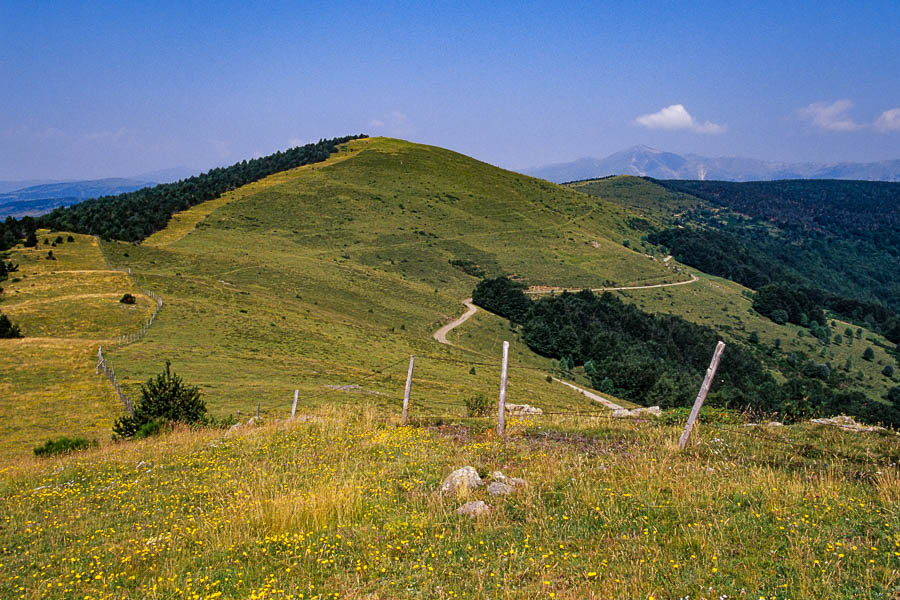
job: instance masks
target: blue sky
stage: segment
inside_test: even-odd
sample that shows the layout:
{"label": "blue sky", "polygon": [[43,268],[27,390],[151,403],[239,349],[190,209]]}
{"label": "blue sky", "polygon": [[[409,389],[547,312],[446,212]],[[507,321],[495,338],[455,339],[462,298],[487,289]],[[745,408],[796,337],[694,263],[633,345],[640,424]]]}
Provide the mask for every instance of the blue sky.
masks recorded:
{"label": "blue sky", "polygon": [[359,132],[395,136],[450,148],[507,168],[519,168],[606,154],[640,143],[671,151],[795,161],[869,161],[900,157],[900,4],[896,0],[857,2],[699,2],[483,3],[201,2],[0,2],[0,179],[91,177],[125,175],[180,165],[203,169],[313,140]]}

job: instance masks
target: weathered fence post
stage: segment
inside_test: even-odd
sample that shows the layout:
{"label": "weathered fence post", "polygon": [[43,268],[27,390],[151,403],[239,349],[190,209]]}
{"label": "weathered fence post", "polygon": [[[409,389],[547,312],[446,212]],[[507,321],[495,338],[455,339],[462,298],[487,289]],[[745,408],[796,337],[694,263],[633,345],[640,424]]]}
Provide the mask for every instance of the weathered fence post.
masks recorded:
{"label": "weathered fence post", "polygon": [[505,409],[507,385],[508,356],[509,346],[509,341],[503,341],[503,350],[501,370],[500,392],[498,406],[498,416],[497,433],[501,436],[505,435]]}
{"label": "weathered fence post", "polygon": [[295,390],[293,400],[291,411],[291,418],[293,419],[295,416],[297,404],[298,402],[299,390]]}
{"label": "weathered fence post", "polygon": [[260,403],[258,400],[256,412],[256,417],[259,418],[260,414]]}
{"label": "weathered fence post", "polygon": [[414,356],[411,354],[409,364],[408,373],[405,386],[403,402],[402,408],[401,425],[406,425],[408,421],[408,409],[411,391],[411,387],[414,365]]}
{"label": "weathered fence post", "polygon": [[695,423],[712,383],[725,346],[724,342],[719,341],[716,347],[709,367],[707,370],[706,375],[689,416],[684,430],[679,440],[679,449],[683,449],[687,443]]}

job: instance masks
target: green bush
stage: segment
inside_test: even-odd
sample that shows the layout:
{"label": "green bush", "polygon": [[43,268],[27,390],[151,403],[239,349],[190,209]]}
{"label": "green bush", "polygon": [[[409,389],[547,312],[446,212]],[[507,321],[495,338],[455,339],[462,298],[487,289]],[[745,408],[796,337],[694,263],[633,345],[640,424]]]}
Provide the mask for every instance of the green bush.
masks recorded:
{"label": "green bush", "polygon": [[129,293],[125,293],[121,299],[120,298],[120,303],[132,305],[135,304],[136,300],[135,296],[133,294]]}
{"label": "green bush", "polygon": [[479,393],[464,400],[467,412],[467,416],[471,417],[486,416],[490,410],[491,406],[491,403],[483,393]]}
{"label": "green bush", "polygon": [[113,427],[115,436],[121,438],[143,437],[160,432],[168,424],[178,422],[190,424],[202,423],[206,417],[206,407],[200,396],[199,387],[185,385],[181,377],[171,371],[170,363],[167,359],[164,371],[141,385],[141,396],[134,408],[134,415],[122,417],[116,421]]}
{"label": "green bush", "polygon": [[34,447],[33,451],[36,457],[43,457],[70,453],[94,447],[98,445],[96,440],[90,440],[80,437],[73,438],[61,437],[56,439],[52,439],[39,446]]}
{"label": "green bush", "polygon": [[19,327],[11,322],[6,315],[0,314],[0,338],[10,339],[11,338],[19,338],[23,337]]}

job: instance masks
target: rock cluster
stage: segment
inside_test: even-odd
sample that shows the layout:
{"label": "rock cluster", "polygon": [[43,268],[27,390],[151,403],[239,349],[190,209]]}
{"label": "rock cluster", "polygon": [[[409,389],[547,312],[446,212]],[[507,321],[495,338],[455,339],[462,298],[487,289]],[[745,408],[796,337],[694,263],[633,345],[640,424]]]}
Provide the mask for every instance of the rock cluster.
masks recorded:
{"label": "rock cluster", "polygon": [[525,404],[513,404],[507,403],[505,406],[506,413],[512,416],[526,415],[543,414],[543,409]]}
{"label": "rock cluster", "polygon": [[838,427],[845,430],[860,432],[873,432],[886,430],[883,427],[868,425],[857,422],[852,416],[841,415],[836,417],[813,419],[810,421],[813,423]]}
{"label": "rock cluster", "polygon": [[[447,476],[441,486],[441,493],[462,495],[475,490],[484,485],[485,483],[472,466],[465,466],[455,470]],[[490,476],[491,481],[487,486],[487,493],[493,496],[501,496],[511,494],[518,488],[527,486],[526,480],[520,478],[508,477],[499,471],[493,471]],[[491,512],[491,507],[483,501],[477,500],[465,503],[457,509],[457,514],[474,518]]]}
{"label": "rock cluster", "polygon": [[659,417],[662,413],[662,412],[659,406],[654,406],[650,407],[641,407],[629,410],[629,409],[620,408],[613,411],[611,416],[615,418],[629,418],[650,416]]}

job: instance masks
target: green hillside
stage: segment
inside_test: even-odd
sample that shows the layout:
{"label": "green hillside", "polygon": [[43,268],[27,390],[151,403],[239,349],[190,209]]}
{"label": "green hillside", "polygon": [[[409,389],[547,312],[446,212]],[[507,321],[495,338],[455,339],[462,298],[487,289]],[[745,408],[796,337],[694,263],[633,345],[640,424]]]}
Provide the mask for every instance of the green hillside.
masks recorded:
{"label": "green hillside", "polygon": [[[669,411],[659,420],[614,419],[596,404],[547,377],[555,364],[531,352],[509,321],[481,309],[440,344],[431,335],[461,312],[479,277],[510,274],[539,289],[629,287],[615,293],[651,312],[673,312],[715,328],[727,340],[767,357],[779,336],[786,351],[820,348],[795,325],[776,325],[752,311],[740,285],[689,271],[640,238],[662,221],[658,191],[641,180],[615,180],[619,196],[599,198],[501,170],[445,150],[385,138],[349,141],[325,161],[278,173],[181,212],[142,243],[101,242],[84,235],[49,249],[14,247],[9,257],[21,267],[5,285],[0,309],[21,325],[26,338],[0,341],[4,375],[0,455],[0,596],[14,598],[566,598],[877,598],[898,590],[898,448],[894,432],[857,433],[814,424],[743,427],[733,413],[705,412],[686,451],[675,450],[684,415]],[[143,323],[154,307],[139,288],[157,292],[165,301],[145,339],[107,352],[128,394],[171,359],[175,371],[200,388],[214,417],[241,412],[242,424],[235,430],[180,427],[153,439],[111,443],[107,435],[122,407],[93,360],[98,345]],[[540,417],[511,417],[505,439],[494,434],[493,418],[464,419],[464,400],[478,393],[496,399],[502,341],[511,341],[509,402],[534,404],[547,412]],[[467,464],[487,479],[496,470],[528,481],[508,496],[439,493],[444,476]],[[32,446],[57,435],[97,437],[101,447],[50,460],[30,457]],[[408,355],[416,355],[410,427],[397,427]],[[871,342],[879,362],[891,358],[866,329],[860,338],[825,350],[855,355]],[[455,512],[466,500],[485,500],[492,511],[474,521]],[[299,419],[287,421],[294,389],[300,389]],[[860,384],[879,394],[874,363]],[[255,427],[245,418],[259,406],[265,423]],[[125,291],[139,296],[131,308],[117,301]],[[137,283],[106,264],[132,269]]]}
{"label": "green hillside", "polygon": [[[167,305],[143,342],[112,353],[112,359],[127,388],[147,379],[167,357],[187,380],[200,384],[214,414],[255,411],[258,401],[263,411],[287,411],[295,387],[309,403],[360,402],[361,398],[395,405],[406,373],[403,363],[376,377],[373,370],[417,354],[414,410],[461,413],[463,398],[479,391],[496,395],[499,348],[505,338],[513,342],[513,364],[540,368],[513,372],[510,401],[539,405],[586,405],[587,400],[545,381],[548,363],[517,343],[505,320],[487,314],[480,325],[489,332],[466,344],[470,352],[440,346],[430,336],[444,321],[463,312],[460,300],[468,296],[478,279],[449,264],[453,261],[470,261],[488,274],[508,273],[538,284],[562,285],[641,284],[687,279],[645,256],[617,243],[638,233],[627,225],[627,210],[547,183],[499,169],[446,150],[389,139],[352,140],[330,161],[278,174],[177,215],[170,227],[141,244],[103,243],[112,263],[132,268],[141,285],[162,295]],[[367,376],[363,393],[332,392],[325,387],[352,383]],[[492,364],[476,366],[428,359],[426,355]]]}
{"label": "green hillside", "polygon": [[[619,292],[624,298],[651,312],[669,312],[717,329],[725,339],[747,344],[780,376],[795,377],[807,364],[828,365],[832,373],[827,382],[835,389],[861,392],[870,398],[884,401],[889,390],[897,386],[896,317],[887,306],[871,302],[871,274],[878,271],[882,291],[894,283],[885,273],[897,272],[892,246],[881,247],[868,259],[872,241],[860,232],[861,224],[876,222],[864,199],[833,208],[826,219],[820,206],[804,221],[804,206],[812,204],[816,195],[834,202],[852,193],[857,184],[879,194],[879,206],[887,205],[900,188],[891,184],[869,186],[867,182],[771,182],[758,184],[720,184],[728,189],[746,190],[732,203],[745,209],[753,203],[748,195],[759,195],[760,206],[747,215],[730,209],[723,193],[714,204],[707,193],[703,198],[687,193],[698,189],[720,191],[717,182],[657,182],[638,177],[625,176],[571,183],[573,189],[638,211],[646,222],[639,249],[649,253],[672,252],[674,259],[705,271],[697,285]],[[827,335],[816,336],[809,328],[790,323],[779,325],[753,308],[752,291],[771,282],[792,289],[810,290],[826,311]],[[795,219],[795,227],[758,218],[771,214],[774,220],[777,193],[784,193],[786,205],[778,217]],[[894,218],[890,217],[878,235],[889,236]],[[872,360],[862,358],[867,348],[873,348]],[[856,268],[862,261],[869,265],[863,271]],[[830,291],[816,292],[816,286]]]}

